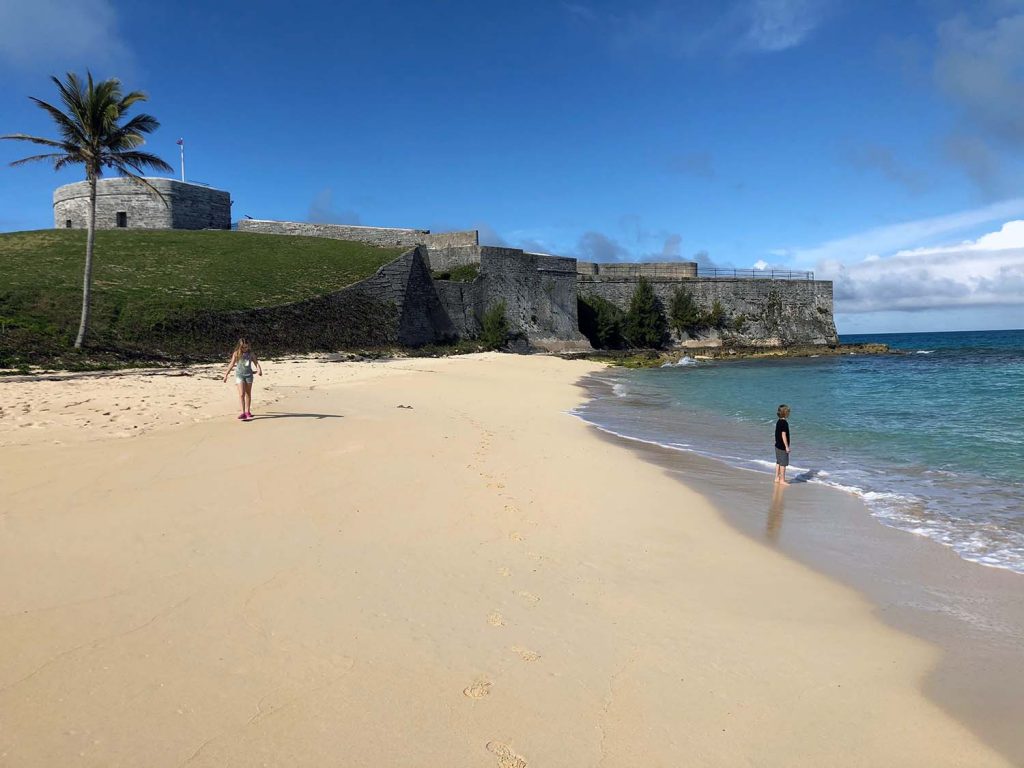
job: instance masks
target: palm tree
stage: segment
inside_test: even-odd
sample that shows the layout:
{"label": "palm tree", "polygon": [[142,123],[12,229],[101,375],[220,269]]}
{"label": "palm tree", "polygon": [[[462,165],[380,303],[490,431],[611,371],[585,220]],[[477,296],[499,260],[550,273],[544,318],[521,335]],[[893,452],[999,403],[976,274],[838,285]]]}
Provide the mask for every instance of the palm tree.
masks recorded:
{"label": "palm tree", "polygon": [[105,169],[112,169],[121,175],[149,187],[155,194],[160,194],[141,176],[145,168],[172,173],[173,168],[157,156],[136,149],[145,143],[144,134],[148,134],[159,128],[159,122],[149,114],[138,114],[123,124],[119,123],[133,104],[148,99],[140,90],[123,94],[120,81],[114,78],[96,83],[88,71],[85,83],[74,73],[68,72],[63,82],[52,76],[66,111],[34,97],[29,98],[49,114],[56,124],[61,139],[55,140],[21,134],[4,135],[0,138],[25,141],[51,148],[51,152],[24,158],[10,164],[16,166],[35,161],[52,161],[55,171],[76,164],[84,165],[90,198],[81,318],[74,348],[81,348],[85,340],[89,320],[95,229],[97,182]]}

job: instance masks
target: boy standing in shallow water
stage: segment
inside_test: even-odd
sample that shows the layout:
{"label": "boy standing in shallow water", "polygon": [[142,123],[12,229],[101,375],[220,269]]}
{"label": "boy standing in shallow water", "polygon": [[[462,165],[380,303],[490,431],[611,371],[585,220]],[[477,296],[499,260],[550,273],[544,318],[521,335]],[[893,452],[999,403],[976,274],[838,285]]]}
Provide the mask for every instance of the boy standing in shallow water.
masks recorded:
{"label": "boy standing in shallow water", "polygon": [[790,442],[790,431],[788,420],[790,413],[790,407],[784,404],[778,407],[777,412],[778,419],[775,428],[776,473],[774,482],[783,485],[789,485],[785,478],[786,470],[789,464]]}

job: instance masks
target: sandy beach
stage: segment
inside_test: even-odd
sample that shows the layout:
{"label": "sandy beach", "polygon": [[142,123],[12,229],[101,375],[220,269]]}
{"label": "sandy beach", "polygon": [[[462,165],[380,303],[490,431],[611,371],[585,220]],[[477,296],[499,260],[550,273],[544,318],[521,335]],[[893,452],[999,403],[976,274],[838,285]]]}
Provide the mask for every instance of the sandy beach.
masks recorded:
{"label": "sandy beach", "polygon": [[586,394],[576,383],[597,365],[548,357],[490,355],[343,364],[316,357],[267,363],[255,391],[253,423],[237,423],[233,386],[220,383],[218,366],[154,375],[137,373],[0,380],[0,733],[0,765],[25,766],[731,766],[1006,766],[1014,764],[928,695],[924,683],[941,659],[939,647],[884,623],[866,597],[735,529],[704,496],[567,413]]}

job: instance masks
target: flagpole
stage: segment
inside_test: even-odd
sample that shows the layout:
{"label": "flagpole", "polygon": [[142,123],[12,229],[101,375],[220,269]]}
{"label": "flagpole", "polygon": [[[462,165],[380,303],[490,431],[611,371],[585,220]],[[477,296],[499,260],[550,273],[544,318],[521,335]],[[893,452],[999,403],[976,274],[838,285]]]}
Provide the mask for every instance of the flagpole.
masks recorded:
{"label": "flagpole", "polygon": [[177,143],[178,143],[180,150],[181,178],[182,182],[185,182],[185,169],[184,146],[184,142],[183,138],[180,138]]}

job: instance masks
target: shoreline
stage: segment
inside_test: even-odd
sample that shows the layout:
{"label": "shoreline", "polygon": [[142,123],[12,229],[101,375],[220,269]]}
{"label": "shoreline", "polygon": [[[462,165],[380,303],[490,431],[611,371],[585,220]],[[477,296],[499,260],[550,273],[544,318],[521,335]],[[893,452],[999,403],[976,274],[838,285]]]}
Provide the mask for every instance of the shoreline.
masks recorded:
{"label": "shoreline", "polygon": [[[1011,765],[1007,746],[979,736],[921,690],[943,658],[937,645],[892,627],[864,596],[737,532],[699,492],[609,441],[568,412],[583,400],[578,380],[598,366],[552,357],[477,356],[367,364],[280,362],[273,386],[257,389],[255,423],[232,423],[232,395],[199,378],[184,378],[173,393],[139,392],[120,380],[102,396],[148,397],[146,414],[129,417],[150,430],[134,439],[105,439],[124,427],[74,426],[97,401],[34,431],[32,445],[5,445],[0,475],[9,504],[0,518],[0,579],[11,587],[0,596],[0,753],[14,764],[290,765],[420,765],[428,760],[450,765],[741,764],[756,754],[765,765]],[[159,408],[169,396],[198,405],[202,421],[172,427]],[[83,388],[65,388],[48,396],[77,403]],[[51,439],[60,428],[77,435],[56,447]],[[787,507],[786,537],[799,515]]]}
{"label": "shoreline", "polygon": [[892,349],[884,343],[858,343],[827,345],[749,346],[685,344],[668,350],[598,350],[588,353],[562,353],[566,359],[585,359],[614,367],[635,368],[656,368],[674,364],[681,359],[687,357],[699,360],[738,361],[765,359],[780,359],[848,355],[902,355],[907,353],[900,350]]}
{"label": "shoreline", "polygon": [[921,638],[944,653],[921,687],[931,699],[989,743],[998,746],[1014,765],[1024,763],[1024,736],[1016,726],[1024,716],[1024,607],[1020,600],[1024,576],[1009,570],[968,561],[936,541],[885,525],[873,517],[863,501],[837,488],[797,481],[782,489],[773,486],[769,473],[741,469],[685,449],[674,449],[641,439],[613,433],[581,418],[604,440],[629,451],[656,466],[679,483],[702,494],[727,524],[748,538],[807,567],[834,582],[852,588],[874,604],[874,615],[890,627]]}

